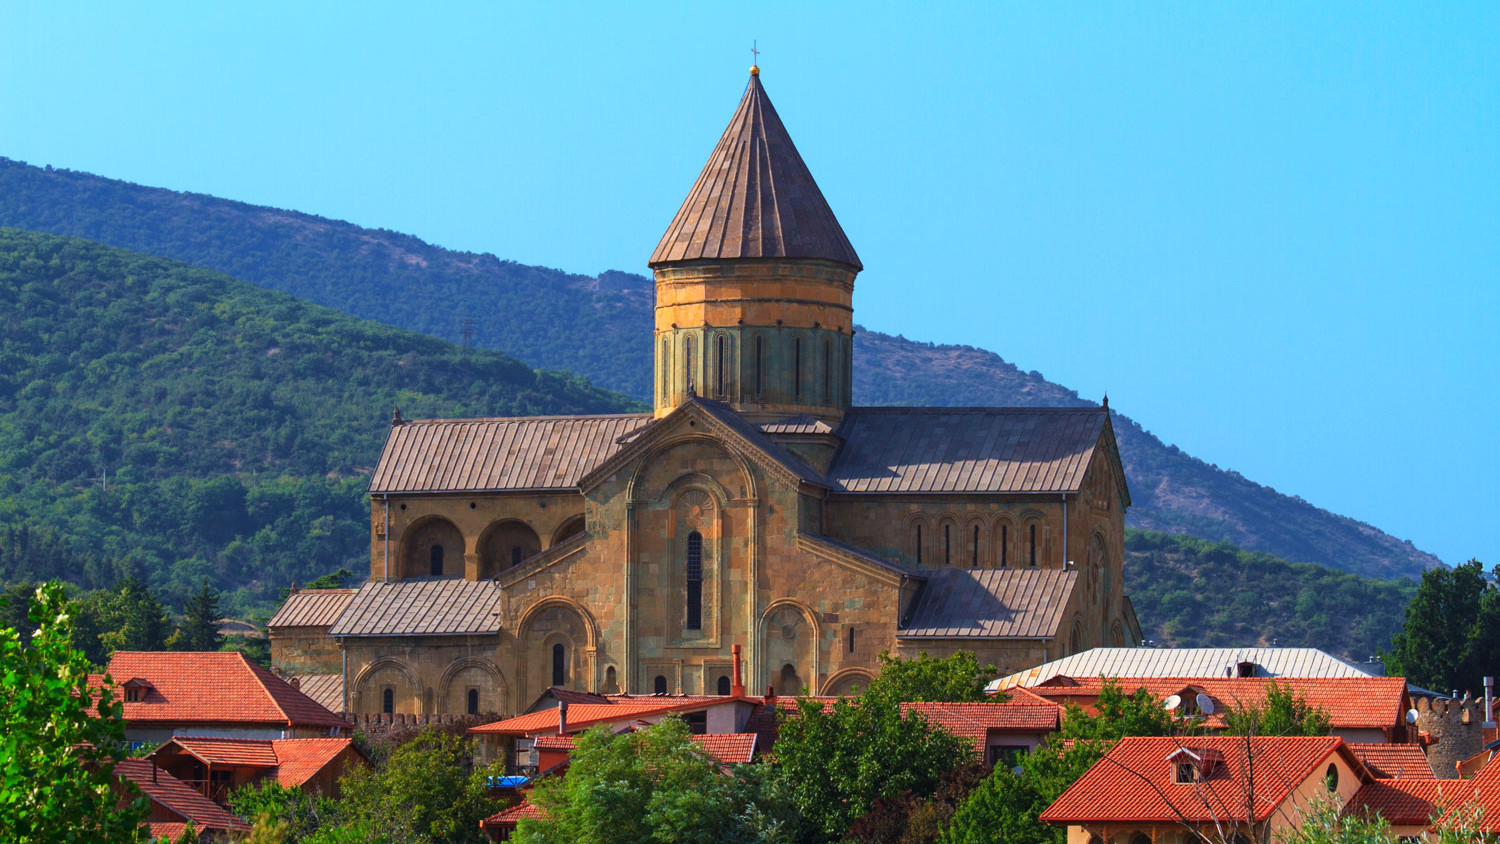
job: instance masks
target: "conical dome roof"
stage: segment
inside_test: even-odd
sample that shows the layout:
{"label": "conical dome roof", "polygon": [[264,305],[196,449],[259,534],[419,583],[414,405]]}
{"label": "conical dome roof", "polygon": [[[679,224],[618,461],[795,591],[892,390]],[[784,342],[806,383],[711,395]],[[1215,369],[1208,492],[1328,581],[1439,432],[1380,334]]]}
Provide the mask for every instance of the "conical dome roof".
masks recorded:
{"label": "conical dome roof", "polygon": [[862,269],[861,262],[794,145],[761,84],[758,74],[753,73],[740,104],[700,175],[651,256],[649,266],[680,261],[769,258],[824,259]]}

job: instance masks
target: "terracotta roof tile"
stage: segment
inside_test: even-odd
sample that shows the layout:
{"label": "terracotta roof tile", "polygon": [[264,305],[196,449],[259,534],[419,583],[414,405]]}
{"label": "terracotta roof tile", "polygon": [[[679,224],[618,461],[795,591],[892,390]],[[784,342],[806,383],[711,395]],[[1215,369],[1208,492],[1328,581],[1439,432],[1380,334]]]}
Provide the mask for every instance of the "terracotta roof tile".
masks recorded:
{"label": "terracotta roof tile", "polygon": [[276,774],[278,781],[285,787],[301,786],[318,774],[341,754],[355,746],[351,738],[307,738],[278,740],[272,742],[278,763]]}
{"label": "terracotta roof tile", "polygon": [[1432,820],[1438,805],[1467,799],[1473,792],[1473,784],[1460,780],[1414,779],[1378,779],[1362,786],[1349,801],[1344,810],[1345,815],[1375,814],[1380,816],[1393,825],[1425,825]]}
{"label": "terracotta roof tile", "polygon": [[355,593],[355,589],[326,589],[322,590],[299,590],[289,595],[268,623],[268,628],[301,627],[325,627],[333,624],[346,608]]}
{"label": "terracotta roof tile", "polygon": [[[1226,807],[1243,807],[1247,785],[1245,739],[1240,737],[1156,738],[1124,738],[1040,815],[1040,820],[1050,823],[1177,823],[1181,817],[1191,822],[1208,822],[1232,818]],[[1331,754],[1343,752],[1357,771],[1363,767],[1337,737],[1253,737],[1256,821],[1267,819],[1300,783],[1317,774],[1320,766]],[[1185,746],[1201,755],[1203,750],[1217,751],[1224,761],[1222,767],[1204,782],[1177,784],[1168,757]]]}
{"label": "terracotta roof tile", "polygon": [[191,787],[144,759],[125,759],[114,767],[115,775],[134,783],[155,804],[167,809],[193,824],[200,833],[210,831],[247,831],[251,828],[246,822],[232,815]]}
{"label": "terracotta roof tile", "polygon": [[898,638],[1051,638],[1062,627],[1062,616],[1077,581],[1077,572],[1038,568],[992,569],[936,568],[919,572],[926,578],[907,626],[897,632]]}
{"label": "terracotta roof tile", "polygon": [[680,261],[756,258],[804,258],[828,260],[861,269],[859,259],[763,89],[758,76],[752,75],[739,105],[698,178],[649,259],[650,266]]}
{"label": "terracotta roof tile", "polygon": [[275,675],[236,652],[121,652],[113,654],[106,673],[119,684],[130,678],[141,678],[152,684],[143,701],[123,703],[125,721],[132,725],[157,724],[181,727],[196,724],[252,724],[297,727],[348,727],[345,721]]}
{"label": "terracotta roof tile", "polygon": [[345,611],[329,629],[329,636],[391,636],[484,635],[498,633],[501,587],[492,580],[470,581],[459,578],[415,579],[390,582],[370,581],[361,586]]}
{"label": "terracotta roof tile", "polygon": [[704,751],[724,764],[747,764],[753,761],[756,752],[757,736],[753,733],[714,734],[692,735],[693,741],[701,747]]}
{"label": "terracotta roof tile", "polygon": [[[156,752],[169,751],[174,745],[206,764],[270,768],[278,766],[278,757],[271,740],[181,736],[172,738]],[[333,741],[348,741],[348,739],[333,739]]]}
{"label": "terracotta roof tile", "polygon": [[540,808],[524,800],[516,805],[483,819],[480,824],[482,829],[514,829],[519,821],[524,818],[539,820],[543,819],[547,816]]}
{"label": "terracotta roof tile", "polygon": [[990,731],[1021,733],[1049,732],[1059,727],[1060,707],[1054,704],[1006,702],[917,702],[901,704],[902,711],[919,711],[931,725],[939,726],[971,742],[977,756],[983,758]]}
{"label": "terracotta roof tile", "polygon": [[1389,744],[1351,743],[1349,747],[1372,771],[1378,777],[1384,778],[1417,779],[1436,779],[1426,754],[1419,744]]}
{"label": "terracotta roof tile", "polygon": [[[570,705],[567,715],[566,728],[569,732],[578,732],[596,724],[623,721],[695,708],[702,704],[675,702],[633,702],[577,704]],[[559,709],[551,708],[469,728],[468,733],[482,735],[488,734],[524,736],[557,729],[559,721]]]}

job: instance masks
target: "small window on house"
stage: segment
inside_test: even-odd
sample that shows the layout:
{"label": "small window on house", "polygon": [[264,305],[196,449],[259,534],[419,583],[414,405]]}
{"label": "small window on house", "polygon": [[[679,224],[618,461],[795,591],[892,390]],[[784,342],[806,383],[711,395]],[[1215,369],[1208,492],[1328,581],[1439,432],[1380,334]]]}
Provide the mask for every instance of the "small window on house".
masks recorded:
{"label": "small window on house", "polygon": [[1241,678],[1250,678],[1255,676],[1255,670],[1256,666],[1255,662],[1243,661],[1236,664],[1236,668],[1237,676]]}
{"label": "small window on house", "polygon": [[1186,762],[1179,762],[1174,765],[1174,781],[1179,784],[1185,784],[1194,782],[1196,778],[1196,768],[1192,761]]}
{"label": "small window on house", "polygon": [[511,551],[511,566],[514,567],[520,565],[524,558],[524,549],[520,546],[512,546]]}
{"label": "small window on house", "polygon": [[1008,567],[1008,525],[1001,524],[1000,537],[1000,552],[999,565],[1002,567]]}
{"label": "small window on house", "polygon": [[385,714],[394,714],[394,692],[392,687],[385,687],[382,693],[382,712]]}
{"label": "small window on house", "polygon": [[1037,565],[1037,539],[1036,535],[1037,531],[1035,523],[1029,526],[1029,563],[1032,567]]}
{"label": "small window on house", "polygon": [[855,628],[851,627],[848,632],[848,653],[854,653],[855,649]]}
{"label": "small window on house", "polygon": [[707,712],[695,712],[693,713],[688,713],[682,716],[684,721],[689,728],[690,734],[697,735],[702,735],[707,733]]}
{"label": "small window on house", "polygon": [[1337,790],[1339,779],[1339,773],[1335,764],[1329,764],[1326,771],[1324,779],[1324,784],[1328,791],[1333,792]]}
{"label": "small window on house", "polygon": [[667,693],[667,678],[663,675],[657,675],[654,680],[653,685],[654,693],[656,694],[663,695]]}
{"label": "small window on house", "polygon": [[976,525],[972,528],[971,566],[975,568],[979,567],[980,528]]}
{"label": "small window on house", "polygon": [[441,545],[433,545],[430,549],[430,574],[433,576],[441,576],[443,573],[444,553]]}
{"label": "small window on house", "polygon": [[802,345],[800,339],[794,340],[794,399],[800,400],[802,392]]}
{"label": "small window on house", "polygon": [[691,630],[700,630],[702,626],[702,602],[703,574],[702,557],[703,541],[700,532],[692,531],[687,538],[686,581],[686,607],[684,628]]}
{"label": "small window on house", "polygon": [[467,705],[466,710],[469,715],[475,715],[479,714],[479,703],[480,697],[478,688],[470,688],[467,692]]}
{"label": "small window on house", "polygon": [[731,694],[732,689],[731,678],[726,675],[722,675],[718,678],[717,685],[717,694],[723,696]]}
{"label": "small window on house", "polygon": [[944,565],[951,565],[951,525],[944,524],[943,528],[944,552]]}
{"label": "small window on house", "polygon": [[560,687],[565,685],[567,680],[566,663],[566,653],[565,646],[560,643],[554,645],[552,649],[552,685]]}

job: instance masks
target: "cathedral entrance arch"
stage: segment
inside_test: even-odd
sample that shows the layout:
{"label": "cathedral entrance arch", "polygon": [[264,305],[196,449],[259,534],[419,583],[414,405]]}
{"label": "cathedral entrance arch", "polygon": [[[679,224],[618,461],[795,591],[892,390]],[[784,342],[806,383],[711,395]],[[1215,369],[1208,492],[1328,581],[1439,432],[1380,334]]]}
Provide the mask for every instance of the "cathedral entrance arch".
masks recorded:
{"label": "cathedral entrance arch", "polygon": [[444,673],[439,684],[441,699],[438,712],[448,714],[503,714],[509,711],[508,691],[503,675],[493,663],[484,659],[470,657],[455,660]]}
{"label": "cathedral entrance arch", "polygon": [[518,685],[522,691],[521,704],[537,699],[550,685],[582,691],[594,691],[597,685],[593,675],[598,636],[597,627],[591,615],[580,605],[566,597],[555,596],[538,602],[525,613],[518,628],[518,639],[522,653],[518,671]]}
{"label": "cathedral entrance arch", "polygon": [[763,678],[780,695],[793,695],[818,692],[817,681],[818,675],[817,652],[819,633],[815,616],[807,607],[788,598],[772,603],[763,614],[758,637],[760,642],[758,649]]}
{"label": "cathedral entrance arch", "polygon": [[480,579],[493,577],[517,565],[540,552],[541,542],[535,530],[526,522],[514,519],[504,519],[490,524],[481,536],[479,544]]}
{"label": "cathedral entrance arch", "polygon": [[415,671],[403,661],[389,657],[382,657],[366,665],[354,679],[350,707],[354,712],[364,714],[422,714],[421,687]]}
{"label": "cathedral entrance arch", "polygon": [[437,516],[430,516],[415,522],[403,533],[401,578],[463,576],[465,559],[465,542],[461,532],[450,520]]}
{"label": "cathedral entrance arch", "polygon": [[833,675],[824,686],[823,694],[833,696],[842,696],[857,695],[869,686],[874,677],[871,673],[863,669],[846,669]]}

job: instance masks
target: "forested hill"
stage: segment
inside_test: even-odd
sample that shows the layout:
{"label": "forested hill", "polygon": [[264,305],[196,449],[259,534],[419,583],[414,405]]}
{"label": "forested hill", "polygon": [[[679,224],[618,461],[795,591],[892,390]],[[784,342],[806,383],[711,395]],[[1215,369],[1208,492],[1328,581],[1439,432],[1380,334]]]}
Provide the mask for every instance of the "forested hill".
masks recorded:
{"label": "forested hill", "polygon": [[47,553],[0,555],[0,581],[62,577],[88,587],[104,587],[125,573],[143,576],[176,604],[206,576],[228,587],[246,586],[255,598],[344,566],[359,572],[368,543],[367,472],[380,451],[395,405],[410,417],[618,412],[638,406],[570,375],[536,372],[497,351],[463,352],[443,340],[353,317],[207,270],[75,239],[0,228],[0,524],[30,526],[27,542]]}
{"label": "forested hill", "polygon": [[[362,317],[450,339],[459,337],[465,318],[475,319],[476,344],[505,351],[535,366],[576,372],[607,388],[644,398],[649,392],[652,289],[648,278],[614,271],[594,278],[442,249],[407,235],[205,196],[144,187],[65,170],[47,170],[0,158],[0,225],[78,236],[210,268]],[[1133,526],[1222,540],[1292,560],[1316,562],[1373,577],[1415,576],[1438,559],[1369,525],[1331,513],[1184,454],[1117,413],[1116,424],[1134,502],[1129,521]],[[975,404],[998,405],[1085,404],[1075,393],[980,349],[923,344],[864,330],[857,338],[855,399],[860,404]]]}

